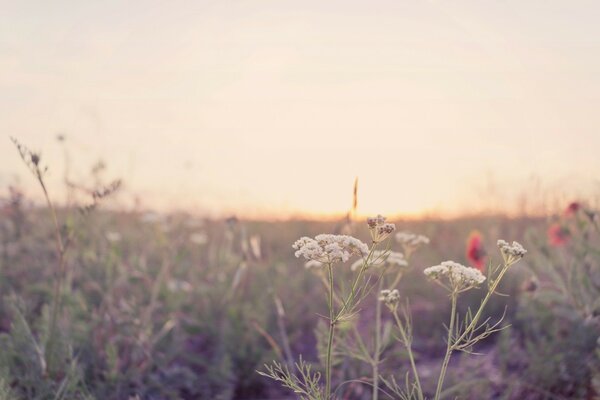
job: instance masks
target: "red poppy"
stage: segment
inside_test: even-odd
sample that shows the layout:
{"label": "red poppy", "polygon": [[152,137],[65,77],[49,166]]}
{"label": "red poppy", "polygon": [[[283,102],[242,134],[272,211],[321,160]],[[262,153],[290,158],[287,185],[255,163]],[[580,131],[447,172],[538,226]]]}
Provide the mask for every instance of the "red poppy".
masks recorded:
{"label": "red poppy", "polygon": [[570,203],[569,204],[563,213],[567,216],[572,216],[576,214],[581,209],[581,205],[578,201],[574,201]]}
{"label": "red poppy", "polygon": [[470,263],[474,265],[478,270],[483,271],[487,254],[483,246],[483,239],[481,234],[477,231],[472,231],[467,240],[466,252],[466,256]]}
{"label": "red poppy", "polygon": [[569,241],[571,235],[570,230],[566,227],[558,223],[554,223],[549,227],[547,232],[549,243],[553,246],[561,246],[565,244]]}

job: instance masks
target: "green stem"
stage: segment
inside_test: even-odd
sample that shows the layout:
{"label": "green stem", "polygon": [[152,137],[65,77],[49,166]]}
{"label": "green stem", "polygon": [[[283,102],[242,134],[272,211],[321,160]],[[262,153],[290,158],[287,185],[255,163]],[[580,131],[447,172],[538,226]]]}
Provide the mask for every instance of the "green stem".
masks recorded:
{"label": "green stem", "polygon": [[328,268],[329,286],[329,300],[330,322],[328,341],[327,347],[326,362],[326,369],[325,374],[326,382],[325,395],[325,399],[328,400],[331,398],[331,359],[334,335],[335,322],[334,319],[334,298],[333,275],[332,265],[328,263],[327,270]]}
{"label": "green stem", "polygon": [[456,311],[457,293],[453,291],[452,295],[452,299],[451,316],[448,331],[447,348],[445,356],[442,365],[440,375],[438,381],[435,395],[434,400],[439,400],[445,376],[450,359],[453,349],[453,345],[452,338],[454,331],[454,327]]}
{"label": "green stem", "polygon": [[[376,301],[376,310],[375,333],[375,345],[372,368],[373,376],[373,389],[372,400],[378,400],[379,386],[379,369],[381,348],[381,301]],[[383,287],[383,276],[379,280],[378,294],[380,293]]]}
{"label": "green stem", "polygon": [[470,332],[474,330],[477,326],[478,321],[482,314],[485,306],[491,297],[495,292],[497,288],[505,273],[507,272],[509,265],[505,264],[497,277],[492,284],[483,300],[480,305],[478,310],[473,318],[470,323],[459,337],[454,341],[454,345],[458,345],[468,336]]}
{"label": "green stem", "polygon": [[377,245],[373,244],[367,256],[364,260],[362,265],[357,276],[352,285],[351,291],[348,297],[335,317],[334,321],[338,320],[348,308],[349,304],[354,301],[355,296],[357,287],[361,279],[364,272],[367,268],[374,251]]}
{"label": "green stem", "polygon": [[393,314],[397,325],[399,329],[406,348],[413,373],[415,381],[416,386],[418,391],[418,399],[423,400],[423,394],[422,390],[419,376],[414,357],[412,350],[412,344],[404,327],[398,316],[397,311],[394,311]]}

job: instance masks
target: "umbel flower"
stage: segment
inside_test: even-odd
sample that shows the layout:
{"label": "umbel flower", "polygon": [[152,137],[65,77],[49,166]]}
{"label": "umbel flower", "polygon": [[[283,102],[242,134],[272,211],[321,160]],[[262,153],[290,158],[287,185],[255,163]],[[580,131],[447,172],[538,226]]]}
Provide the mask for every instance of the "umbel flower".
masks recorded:
{"label": "umbel flower", "polygon": [[369,251],[368,246],[359,240],[353,237],[345,235],[319,234],[315,238],[303,237],[295,242],[292,247],[296,250],[295,257],[303,257],[308,260],[312,260],[317,261],[323,264],[331,264],[348,261],[351,256],[356,255],[363,257],[367,255]]}
{"label": "umbel flower", "polygon": [[[372,267],[379,268],[383,267],[390,268],[400,268],[407,267],[408,263],[403,254],[399,252],[389,251],[374,251],[372,257],[372,262],[367,265],[367,269]],[[361,268],[363,264],[363,260],[358,260],[352,264],[351,268],[352,272]]]}
{"label": "umbel flower", "polygon": [[367,218],[367,222],[373,243],[379,243],[384,240],[392,233],[395,231],[395,225],[391,223],[386,223],[386,218],[380,215],[376,217]]}
{"label": "umbel flower", "polygon": [[396,307],[400,300],[400,294],[398,290],[396,289],[389,290],[385,289],[387,290],[383,290],[380,292],[379,301],[383,301],[386,305],[392,309]]}
{"label": "umbel flower", "polygon": [[472,231],[467,240],[466,252],[466,256],[470,263],[475,266],[478,270],[483,271],[487,254],[483,246],[483,242],[482,235],[477,231]]}
{"label": "umbel flower", "polygon": [[429,267],[424,270],[424,273],[428,278],[437,282],[446,288],[452,291],[463,291],[477,286],[485,281],[486,277],[477,269],[465,266],[461,264],[451,261],[445,261],[438,265]]}
{"label": "umbel flower", "polygon": [[396,233],[395,238],[398,243],[401,244],[404,250],[406,257],[410,257],[411,254],[421,246],[429,243],[430,241],[428,237],[421,235],[409,232],[404,231]]}
{"label": "umbel flower", "polygon": [[498,240],[497,244],[503,256],[505,264],[510,265],[514,264],[522,258],[527,252],[520,243],[514,241],[510,244],[504,240]]}

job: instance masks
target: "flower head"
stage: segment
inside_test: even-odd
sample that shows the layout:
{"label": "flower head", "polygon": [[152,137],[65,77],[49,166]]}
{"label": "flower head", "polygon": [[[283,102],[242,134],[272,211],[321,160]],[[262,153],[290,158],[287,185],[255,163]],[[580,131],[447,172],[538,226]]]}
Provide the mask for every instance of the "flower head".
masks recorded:
{"label": "flower head", "polygon": [[557,247],[564,245],[570,240],[571,234],[569,228],[558,223],[555,223],[550,226],[547,231],[548,240],[551,245]]}
{"label": "flower head", "polygon": [[385,302],[384,303],[393,310],[396,307],[400,300],[400,294],[398,290],[397,289],[393,289],[391,290],[383,290],[380,292],[379,301]]}
{"label": "flower head", "polygon": [[505,264],[510,265],[515,263],[521,259],[527,252],[521,244],[515,241],[511,244],[504,240],[498,240],[497,244],[503,256]]}
{"label": "flower head", "polygon": [[303,237],[295,242],[292,247],[296,250],[295,255],[297,257],[303,256],[306,260],[312,260],[320,262],[324,264],[330,264],[348,261],[351,256],[356,255],[363,257],[367,255],[369,251],[368,246],[359,240],[353,237],[345,235],[319,234],[315,238]]}
{"label": "flower head", "polygon": [[407,257],[408,257],[417,249],[421,246],[429,243],[430,241],[428,237],[421,235],[409,232],[404,231],[396,233],[395,237],[397,242],[401,244]]}
{"label": "flower head", "polygon": [[372,239],[374,243],[378,243],[386,239],[389,235],[395,231],[395,225],[391,223],[386,223],[386,218],[380,215],[376,217],[372,217],[367,219],[367,223]]}
{"label": "flower head", "polygon": [[466,252],[466,256],[470,263],[475,266],[478,270],[483,271],[487,253],[486,252],[482,242],[483,242],[482,235],[477,231],[472,231],[467,240]]}
{"label": "flower head", "polygon": [[477,286],[485,281],[486,277],[477,269],[465,266],[461,264],[451,261],[446,261],[438,265],[426,268],[423,273],[430,279],[438,282],[448,289],[458,291],[463,291]]}
{"label": "flower head", "polygon": [[[407,267],[408,263],[403,254],[398,252],[390,251],[374,251],[372,257],[372,262],[366,266],[367,269],[372,267],[379,268],[383,267],[392,268],[400,268]],[[358,260],[352,264],[351,268],[352,272],[361,268],[363,264],[363,260]]]}
{"label": "flower head", "polygon": [[564,214],[567,216],[572,216],[576,215],[581,208],[582,208],[581,203],[577,201],[572,201],[574,202],[569,203],[565,210],[564,209]]}

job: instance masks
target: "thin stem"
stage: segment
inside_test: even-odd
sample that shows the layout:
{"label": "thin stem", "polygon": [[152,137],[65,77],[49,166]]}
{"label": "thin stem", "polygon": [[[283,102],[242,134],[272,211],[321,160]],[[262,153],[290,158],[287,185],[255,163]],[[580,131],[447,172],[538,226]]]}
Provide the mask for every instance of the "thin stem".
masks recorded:
{"label": "thin stem", "polygon": [[452,298],[451,315],[448,331],[447,348],[445,356],[442,365],[440,375],[438,381],[435,395],[434,400],[439,400],[445,376],[450,359],[453,349],[453,344],[452,339],[454,332],[454,327],[456,311],[457,293],[454,291],[451,295]]}
{"label": "thin stem", "polygon": [[399,329],[406,348],[413,373],[418,392],[418,396],[419,400],[423,400],[423,394],[422,390],[419,376],[414,357],[412,350],[412,343],[398,315],[397,310],[394,310],[393,313],[396,323]]}
{"label": "thin stem", "polygon": [[331,396],[331,357],[333,344],[335,324],[334,315],[335,317],[334,308],[334,298],[333,275],[332,265],[328,263],[327,267],[329,280],[329,300],[330,322],[328,342],[327,347],[325,379],[326,377],[325,399],[329,400]]}
{"label": "thin stem", "polygon": [[353,283],[350,294],[333,320],[336,321],[341,317],[348,307],[348,304],[353,301],[355,296],[357,287],[360,280],[364,272],[368,266],[370,260],[377,245],[378,244],[374,243],[370,250],[359,271],[356,278]]}
{"label": "thin stem", "polygon": [[478,321],[482,314],[485,306],[491,297],[495,292],[501,280],[508,269],[509,264],[505,264],[498,276],[493,282],[488,291],[488,292],[481,303],[478,310],[473,318],[469,324],[463,332],[454,342],[453,346],[458,345],[468,336],[470,332],[476,328]]}
{"label": "thin stem", "polygon": [[[381,348],[381,301],[377,301],[376,304],[375,336],[375,346],[372,366],[373,378],[373,389],[372,400],[378,400],[379,388],[379,369]],[[378,293],[380,293],[383,287],[384,280],[382,276],[379,280],[379,284]]]}

